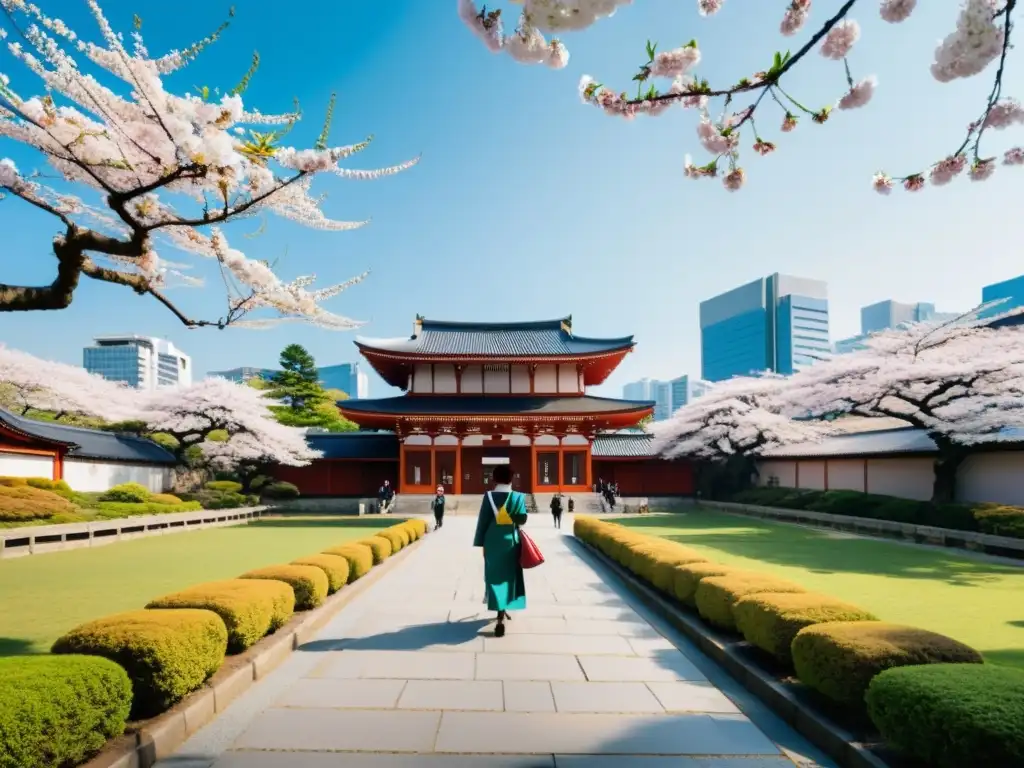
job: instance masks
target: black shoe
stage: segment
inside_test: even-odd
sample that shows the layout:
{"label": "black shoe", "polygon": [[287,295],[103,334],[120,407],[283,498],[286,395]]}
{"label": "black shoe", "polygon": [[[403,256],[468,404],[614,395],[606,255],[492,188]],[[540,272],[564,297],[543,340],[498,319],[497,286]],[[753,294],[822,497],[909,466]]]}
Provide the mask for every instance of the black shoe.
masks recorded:
{"label": "black shoe", "polygon": [[495,638],[502,638],[505,634],[505,626],[503,622],[498,622],[495,628],[494,632]]}

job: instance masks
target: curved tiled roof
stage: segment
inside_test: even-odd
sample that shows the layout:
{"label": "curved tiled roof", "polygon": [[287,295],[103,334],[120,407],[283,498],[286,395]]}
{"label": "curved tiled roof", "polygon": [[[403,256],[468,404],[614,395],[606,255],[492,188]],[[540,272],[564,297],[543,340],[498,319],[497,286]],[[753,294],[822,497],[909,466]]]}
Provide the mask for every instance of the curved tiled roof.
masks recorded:
{"label": "curved tiled roof", "polygon": [[76,427],[58,423],[33,420],[15,414],[0,407],[0,425],[38,440],[60,446],[71,446],[67,453],[68,458],[116,461],[146,464],[175,464],[176,460],[171,453],[153,441],[139,437],[100,430]]}
{"label": "curved tiled roof", "polygon": [[598,339],[576,336],[571,333],[571,318],[549,321],[510,323],[472,323],[420,320],[417,333],[412,337],[392,339],[357,338],[356,342],[361,348],[403,355],[490,357],[565,357],[596,354],[631,348],[634,342],[632,336],[608,339]]}
{"label": "curved tiled roof", "polygon": [[653,437],[649,434],[640,432],[626,433],[600,434],[594,439],[592,447],[592,457],[597,458],[635,458],[639,459],[652,458],[656,455],[653,450]]}
{"label": "curved tiled roof", "polygon": [[572,396],[568,397],[548,396],[398,396],[389,398],[339,401],[338,405],[344,412],[407,415],[494,415],[527,414],[549,415],[558,414],[595,414],[625,412],[654,408],[654,402],[623,400],[590,396]]}

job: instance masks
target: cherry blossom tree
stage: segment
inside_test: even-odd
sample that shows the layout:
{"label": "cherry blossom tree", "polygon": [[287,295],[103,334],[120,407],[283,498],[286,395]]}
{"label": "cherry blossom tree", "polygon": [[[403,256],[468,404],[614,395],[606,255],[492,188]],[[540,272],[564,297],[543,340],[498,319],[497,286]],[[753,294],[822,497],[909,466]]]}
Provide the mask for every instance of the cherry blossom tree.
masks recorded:
{"label": "cherry blossom tree", "polygon": [[34,411],[49,412],[55,419],[62,420],[66,417],[89,417],[112,422],[131,420],[137,416],[140,404],[138,391],[90,373],[79,367],[42,359],[0,344],[0,387],[3,391],[4,404],[22,415],[30,415]]}
{"label": "cherry blossom tree", "polygon": [[[182,459],[193,447],[198,447],[208,462],[221,469],[257,468],[271,464],[302,466],[321,455],[308,447],[303,430],[278,424],[268,407],[272,402],[262,393],[250,387],[214,377],[184,388],[156,392],[146,398],[139,418],[151,432],[171,435],[177,442],[176,454]],[[227,440],[211,439],[212,434],[226,432]]]}
{"label": "cherry blossom tree", "polygon": [[[188,327],[242,325],[259,326],[282,321],[306,321],[325,328],[348,329],[359,324],[322,308],[321,304],[362,280],[365,274],[333,286],[313,289],[314,275],[287,281],[276,275],[269,264],[231,246],[222,226],[244,218],[270,213],[315,229],[344,232],[367,224],[329,219],[312,189],[313,178],[326,173],[348,179],[375,179],[405,170],[417,160],[378,170],[352,170],[338,165],[366,147],[370,141],[335,147],[327,145],[334,100],[315,146],[303,149],[282,143],[301,113],[266,114],[242,103],[245,90],[258,65],[258,55],[235,87],[223,94],[204,87],[183,95],[171,94],[164,82],[216,41],[227,25],[183,50],[152,56],[145,46],[138,17],[129,43],[111,27],[96,0],[86,0],[98,25],[101,44],[86,41],[64,23],[25,0],[0,0],[0,38],[27,72],[41,81],[39,95],[31,95],[31,85],[0,71],[0,137],[40,152],[51,173],[21,171],[11,159],[0,159],[0,192],[54,216],[61,228],[51,242],[57,273],[49,286],[0,285],[0,311],[57,310],[69,307],[82,277],[119,285],[160,301]],[[227,304],[220,318],[204,319],[187,316],[164,292],[169,288],[200,283],[160,255],[167,249],[216,263],[227,287]],[[102,83],[112,79],[123,83],[120,92]]]}
{"label": "cherry blossom tree", "polygon": [[957,471],[972,449],[981,444],[1019,440],[1024,423],[1024,326],[989,327],[993,318],[981,318],[975,313],[944,324],[922,324],[879,332],[865,340],[865,349],[821,362],[795,375],[777,398],[778,406],[788,415],[818,417],[840,414],[895,418],[926,431],[938,448],[934,482],[935,501],[955,500]]}
{"label": "cherry blossom tree", "polygon": [[[760,72],[748,73],[731,84],[712,84],[695,74],[703,54],[695,40],[676,48],[663,50],[648,40],[644,56],[632,78],[637,92],[628,94],[623,86],[609,86],[585,75],[578,86],[582,101],[609,115],[631,119],[639,115],[658,116],[678,106],[698,112],[697,138],[711,160],[701,165],[685,160],[684,175],[694,179],[720,177],[728,191],[740,190],[747,174],[739,159],[742,144],[763,156],[776,151],[776,143],[763,130],[772,121],[782,135],[796,130],[801,121],[823,124],[839,112],[865,107],[879,85],[875,76],[855,77],[853,52],[862,31],[852,12],[866,10],[879,13],[884,21],[895,24],[908,21],[919,2],[912,0],[836,0],[812,34],[803,33],[812,17],[812,0],[784,0],[778,3],[781,17],[779,31],[783,37],[800,37],[800,46],[793,52],[779,50]],[[1024,165],[1024,146],[1007,148],[1000,158],[982,150],[982,137],[1024,121],[1024,109],[1018,101],[1003,97],[1003,82],[1017,0],[962,0],[959,12],[948,2],[952,30],[937,46],[931,66],[932,75],[941,83],[978,76],[997,64],[991,89],[967,127],[963,140],[953,152],[924,169],[895,176],[879,171],[872,182],[876,191],[888,195],[897,183],[910,192],[920,190],[929,182],[942,187],[965,171],[974,182],[990,178],[1000,160],[1004,166]],[[505,52],[518,62],[563,68],[570,56],[562,40],[544,36],[581,31],[609,17],[633,0],[508,0],[523,7],[517,28],[510,34],[505,34],[501,9],[478,8],[474,0],[457,0],[459,16],[492,52]],[[791,95],[787,75],[816,51],[829,62],[842,63],[836,78],[844,84],[835,103],[819,108],[806,106]],[[726,0],[696,0],[696,11],[703,17],[715,16]],[[712,115],[712,100],[719,100],[720,115]]]}
{"label": "cherry blossom tree", "polygon": [[833,432],[830,425],[815,420],[794,420],[783,413],[781,395],[790,384],[787,378],[770,374],[758,377],[738,377],[715,385],[708,393],[679,409],[666,421],[653,423],[650,428],[654,436],[654,451],[666,459],[687,458],[695,462],[698,486],[704,494],[715,496],[721,491],[731,492],[747,486],[757,469],[752,458],[768,450],[786,445],[816,441]]}

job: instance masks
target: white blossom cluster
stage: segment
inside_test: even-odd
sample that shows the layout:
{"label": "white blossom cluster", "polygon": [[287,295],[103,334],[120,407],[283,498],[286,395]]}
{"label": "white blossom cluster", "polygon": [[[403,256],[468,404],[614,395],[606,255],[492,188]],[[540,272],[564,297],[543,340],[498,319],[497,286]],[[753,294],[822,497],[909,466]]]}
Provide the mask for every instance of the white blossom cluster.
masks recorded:
{"label": "white blossom cluster", "polygon": [[[101,33],[102,46],[83,40],[61,20],[44,14],[37,6],[24,0],[0,0],[9,19],[21,22],[26,44],[7,36],[9,53],[42,81],[44,91],[38,95],[25,94],[15,79],[0,71],[0,136],[39,150],[61,179],[52,186],[19,172],[10,160],[0,161],[0,189],[67,219],[87,219],[107,235],[142,245],[114,255],[100,251],[119,273],[143,277],[143,288],[161,288],[176,271],[160,257],[158,243],[221,262],[232,274],[233,307],[274,309],[283,319],[305,319],[328,328],[351,328],[357,323],[319,308],[319,302],[342,291],[350,282],[319,292],[305,290],[306,280],[285,282],[236,249],[225,262],[226,244],[216,246],[200,230],[212,224],[269,212],[311,228],[342,231],[366,224],[328,219],[310,188],[314,174],[329,173],[351,179],[374,179],[404,171],[417,161],[367,172],[339,167],[340,163],[369,144],[302,149],[281,145],[279,141],[300,116],[296,113],[266,115],[243,104],[243,84],[231,92],[176,95],[165,88],[165,78],[189,64],[217,35],[157,58],[150,55],[136,30],[131,47],[111,27],[96,0],[86,0]],[[78,197],[63,193],[67,181],[97,191],[107,203],[104,207],[88,206]],[[125,84],[120,93],[87,71],[89,66]],[[259,133],[261,126],[281,127],[276,133]]]}
{"label": "white blossom cluster", "polygon": [[1001,4],[998,0],[965,0],[954,31],[945,38],[937,48],[931,70],[934,77],[941,82],[948,82],[955,79],[972,77],[980,73],[1002,53],[1006,30],[996,14]]}

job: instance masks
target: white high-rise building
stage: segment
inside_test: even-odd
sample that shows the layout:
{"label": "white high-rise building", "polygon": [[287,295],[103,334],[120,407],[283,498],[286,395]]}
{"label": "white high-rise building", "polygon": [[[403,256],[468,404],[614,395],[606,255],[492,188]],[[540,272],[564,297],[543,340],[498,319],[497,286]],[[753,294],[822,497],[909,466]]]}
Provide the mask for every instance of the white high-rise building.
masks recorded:
{"label": "white high-rise building", "polygon": [[191,385],[192,381],[192,359],[167,340],[136,335],[95,337],[94,345],[83,349],[83,366],[90,372],[112,381],[123,382],[138,389],[151,390]]}
{"label": "white high-rise building", "polygon": [[711,385],[707,382],[692,379],[685,374],[669,381],[662,381],[646,378],[625,385],[623,389],[623,398],[629,400],[655,402],[653,421],[660,421],[668,418],[677,410],[708,391]]}

